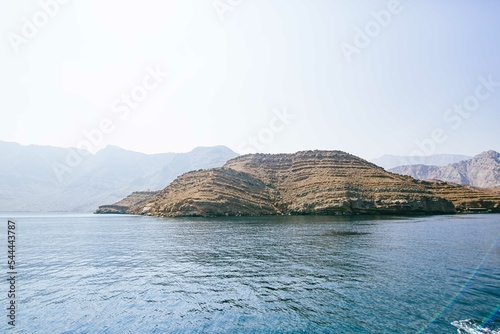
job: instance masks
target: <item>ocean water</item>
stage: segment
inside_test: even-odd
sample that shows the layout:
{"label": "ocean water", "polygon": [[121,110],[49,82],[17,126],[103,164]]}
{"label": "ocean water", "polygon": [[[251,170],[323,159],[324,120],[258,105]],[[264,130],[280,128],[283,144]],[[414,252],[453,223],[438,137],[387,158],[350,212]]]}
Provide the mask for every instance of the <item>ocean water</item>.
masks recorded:
{"label": "ocean water", "polygon": [[7,277],[7,218],[16,221],[16,327],[7,325],[7,279],[0,284],[3,317],[0,332],[9,333],[500,333],[500,215],[471,215],[416,217],[288,217],[200,219],[170,219],[135,216],[46,214],[1,214],[2,278]]}

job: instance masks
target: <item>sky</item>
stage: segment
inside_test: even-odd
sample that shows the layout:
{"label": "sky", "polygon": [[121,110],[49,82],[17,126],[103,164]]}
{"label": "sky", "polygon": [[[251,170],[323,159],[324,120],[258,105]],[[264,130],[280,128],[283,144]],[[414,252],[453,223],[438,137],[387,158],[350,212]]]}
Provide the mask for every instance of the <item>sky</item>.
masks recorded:
{"label": "sky", "polygon": [[81,148],[96,152],[110,144],[143,153],[186,152],[198,146],[224,145],[240,153],[287,153],[311,149],[342,150],[369,159],[385,154],[420,155],[447,153],[474,155],[489,149],[500,151],[500,19],[500,2],[492,0],[415,0],[411,1],[339,0],[110,0],[106,1],[38,0],[0,2],[0,88],[2,93],[0,140],[31,144]]}

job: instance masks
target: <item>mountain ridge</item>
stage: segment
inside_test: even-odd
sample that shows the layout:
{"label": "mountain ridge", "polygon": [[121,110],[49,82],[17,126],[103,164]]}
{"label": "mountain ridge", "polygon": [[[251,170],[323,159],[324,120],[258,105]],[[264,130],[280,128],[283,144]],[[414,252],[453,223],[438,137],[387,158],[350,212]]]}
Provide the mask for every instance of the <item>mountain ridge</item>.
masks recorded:
{"label": "mountain ridge", "polygon": [[397,167],[407,165],[414,165],[419,164],[424,165],[445,166],[449,164],[465,160],[472,158],[472,157],[467,155],[449,154],[436,154],[428,156],[403,156],[387,154],[371,160],[369,161],[388,170]]}
{"label": "mountain ridge", "polygon": [[469,185],[484,188],[500,188],[500,153],[493,150],[489,150],[481,153],[467,160],[442,166],[414,165],[401,166],[388,170],[392,172],[404,175],[408,175],[422,180],[433,179],[460,184],[465,185]]}
{"label": "mountain ridge", "polygon": [[[190,170],[222,166],[226,161],[238,155],[227,147],[221,146],[196,148],[186,153],[166,153],[148,154],[131,151],[115,146],[108,146],[94,154],[88,153],[72,166],[67,164],[68,156],[76,154],[76,149],[47,146],[29,145],[0,141],[0,154],[8,163],[0,165],[0,211],[48,211],[91,212],[102,203],[118,201],[135,190],[157,190],[162,189],[178,176]],[[66,166],[60,179],[53,166]]]}

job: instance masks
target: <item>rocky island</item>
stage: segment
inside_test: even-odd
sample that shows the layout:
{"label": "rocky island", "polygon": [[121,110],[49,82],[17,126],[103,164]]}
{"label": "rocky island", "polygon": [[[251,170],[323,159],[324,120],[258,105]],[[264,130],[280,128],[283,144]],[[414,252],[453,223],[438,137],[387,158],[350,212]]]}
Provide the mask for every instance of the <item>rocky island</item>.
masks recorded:
{"label": "rocky island", "polygon": [[[126,199],[114,204],[116,213],[122,213],[172,217],[189,216],[247,216],[270,215],[305,215],[310,214],[323,215],[346,214],[445,214],[469,211],[479,211],[500,212],[500,197],[493,192],[486,192],[481,189],[442,182],[432,182],[417,180],[409,176],[391,173],[363,159],[341,151],[305,151],[292,154],[250,154],[231,159],[222,167],[185,173],[176,179],[164,189],[156,193],[139,195],[134,193]],[[101,206],[96,213],[110,212],[111,206]]]}

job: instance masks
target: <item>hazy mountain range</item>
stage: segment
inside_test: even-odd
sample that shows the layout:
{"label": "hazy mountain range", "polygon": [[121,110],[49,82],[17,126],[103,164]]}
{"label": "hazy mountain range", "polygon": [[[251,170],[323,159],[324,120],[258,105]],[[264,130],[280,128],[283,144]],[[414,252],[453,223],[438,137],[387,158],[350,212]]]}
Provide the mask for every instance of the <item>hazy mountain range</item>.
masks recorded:
{"label": "hazy mountain range", "polygon": [[33,145],[25,146],[15,143],[0,141],[0,154],[3,162],[0,166],[0,211],[60,211],[91,212],[102,203],[113,203],[136,190],[157,190],[162,189],[178,176],[188,171],[222,166],[228,160],[239,155],[225,146],[197,148],[188,153],[144,154],[130,151],[113,146],[109,146],[94,155],[73,149]]}
{"label": "hazy mountain range", "polygon": [[412,165],[424,165],[443,166],[472,158],[473,157],[465,155],[447,154],[434,154],[436,155],[424,156],[408,156],[388,155],[384,155],[378,158],[369,161],[386,169],[389,169],[401,166]]}
{"label": "hazy mountain range", "polygon": [[491,150],[482,153],[470,159],[446,165],[447,166],[423,165],[424,164],[401,166],[388,170],[399,174],[408,175],[421,180],[433,179],[460,184],[486,188],[500,188],[500,153]]}

